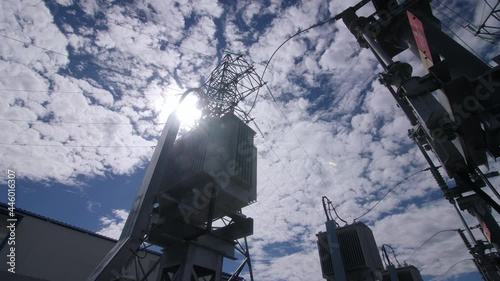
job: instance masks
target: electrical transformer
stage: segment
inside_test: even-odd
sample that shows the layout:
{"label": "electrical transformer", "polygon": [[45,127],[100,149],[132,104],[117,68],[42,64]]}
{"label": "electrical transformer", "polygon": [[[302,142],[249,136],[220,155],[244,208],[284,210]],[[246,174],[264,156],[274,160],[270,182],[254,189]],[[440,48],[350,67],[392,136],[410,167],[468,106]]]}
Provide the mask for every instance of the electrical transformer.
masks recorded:
{"label": "electrical transformer", "polygon": [[[190,236],[196,236],[200,228],[219,218],[233,214],[256,200],[256,159],[257,151],[254,145],[255,132],[241,120],[233,114],[229,113],[219,118],[211,118],[200,121],[198,126],[184,135],[175,142],[173,152],[169,159],[169,164],[162,181],[161,191],[158,196],[158,205],[155,217],[158,225],[169,225],[168,229],[162,229],[161,233],[164,237],[184,239]],[[154,231],[153,236],[161,231]]]}
{"label": "electrical transformer", "polygon": [[[419,271],[417,268],[411,265],[407,265],[402,267],[396,268],[396,270],[397,276],[399,281],[423,281],[423,280]],[[391,280],[389,272],[385,269],[382,273],[383,277],[383,281],[394,281],[392,280]]]}
{"label": "electrical transformer", "polygon": [[[369,281],[382,280],[382,273],[383,267],[381,259],[378,253],[378,248],[372,232],[364,223],[358,222],[353,224],[338,228],[337,231],[339,246],[347,280],[364,280]],[[323,277],[328,280],[335,280],[330,252],[328,247],[327,232],[321,232],[316,235],[318,239],[317,243],[320,256],[320,261]]]}

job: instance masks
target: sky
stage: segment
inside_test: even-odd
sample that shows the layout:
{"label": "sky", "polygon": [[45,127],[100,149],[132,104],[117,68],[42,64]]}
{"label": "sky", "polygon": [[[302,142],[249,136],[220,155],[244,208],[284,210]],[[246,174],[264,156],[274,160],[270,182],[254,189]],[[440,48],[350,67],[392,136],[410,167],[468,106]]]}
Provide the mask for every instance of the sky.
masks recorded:
{"label": "sky", "polygon": [[[2,137],[0,144],[1,170],[13,169],[18,177],[17,207],[115,238],[119,236],[167,116],[175,107],[182,91],[199,86],[221,59],[224,50],[243,54],[260,75],[271,54],[288,36],[339,13],[357,1],[277,1],[141,0],[137,1],[3,0],[0,4],[0,129]],[[361,48],[342,22],[335,22],[314,29],[288,42],[273,58],[263,78],[272,93],[263,88],[251,115],[261,132],[255,139],[258,150],[258,201],[243,209],[243,213],[255,219],[254,235],[249,238],[255,280],[322,280],[315,234],[325,230],[321,198],[324,194],[331,199],[341,217],[350,223],[378,201],[395,183],[427,167],[425,161],[407,135],[410,124],[387,91],[375,78],[382,69],[368,50]],[[439,230],[462,228],[453,207],[445,201],[429,172],[422,172],[405,181],[395,189],[374,209],[361,219],[372,229],[378,245],[389,244],[395,249],[399,261],[404,262],[417,247]],[[477,24],[485,17],[483,1],[446,1],[446,6],[434,0],[435,13],[453,33],[488,62],[499,52],[498,46],[477,38],[460,26],[468,21]],[[454,263],[471,257],[456,232],[445,232],[435,237],[407,262],[419,268],[425,280],[438,280]],[[453,267],[441,280],[480,280],[472,261],[464,261]],[[404,52],[395,59],[412,63],[416,76],[424,73],[419,61],[410,52]],[[369,4],[358,13],[369,15],[374,8]],[[472,216],[464,214],[472,226],[476,224]],[[2,192],[0,201],[5,202],[7,193]],[[181,131],[190,130],[189,124],[184,124]],[[240,105],[248,109],[248,101]]]}

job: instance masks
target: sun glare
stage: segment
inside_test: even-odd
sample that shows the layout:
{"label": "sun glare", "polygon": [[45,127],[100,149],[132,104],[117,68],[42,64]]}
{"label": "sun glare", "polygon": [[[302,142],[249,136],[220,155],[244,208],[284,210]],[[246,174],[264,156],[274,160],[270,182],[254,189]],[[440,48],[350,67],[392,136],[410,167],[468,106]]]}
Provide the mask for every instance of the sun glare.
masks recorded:
{"label": "sun glare", "polygon": [[194,95],[188,95],[185,99],[179,106],[177,109],[177,115],[181,122],[181,125],[191,127],[193,127],[198,119],[201,117],[201,110],[197,108],[197,103],[199,99]]}
{"label": "sun glare", "polygon": [[197,106],[198,100],[199,100],[196,94],[189,94],[180,105],[179,103],[179,99],[181,95],[177,93],[166,93],[162,98],[157,100],[155,104],[155,109],[160,112],[158,118],[160,123],[165,124],[170,114],[177,108],[177,116],[181,122],[180,127],[183,130],[189,130],[193,128],[197,121],[201,116],[201,110]]}

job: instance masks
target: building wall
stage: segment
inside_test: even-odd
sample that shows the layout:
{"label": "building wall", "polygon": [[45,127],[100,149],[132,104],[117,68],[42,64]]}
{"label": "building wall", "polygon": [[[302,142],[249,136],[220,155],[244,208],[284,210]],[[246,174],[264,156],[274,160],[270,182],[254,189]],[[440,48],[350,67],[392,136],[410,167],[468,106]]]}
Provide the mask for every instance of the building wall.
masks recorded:
{"label": "building wall", "polygon": [[[116,243],[114,240],[101,237],[47,220],[25,214],[16,228],[16,274],[54,281],[74,281],[85,280],[102,259]],[[7,256],[10,246],[4,243],[0,251],[0,271],[8,271]],[[141,261],[146,270],[160,257],[156,254],[148,253],[145,259]],[[130,275],[135,276],[134,266],[131,265]],[[157,276],[154,271],[152,276]],[[17,280],[12,278],[6,280]],[[19,275],[19,280],[23,280]]]}

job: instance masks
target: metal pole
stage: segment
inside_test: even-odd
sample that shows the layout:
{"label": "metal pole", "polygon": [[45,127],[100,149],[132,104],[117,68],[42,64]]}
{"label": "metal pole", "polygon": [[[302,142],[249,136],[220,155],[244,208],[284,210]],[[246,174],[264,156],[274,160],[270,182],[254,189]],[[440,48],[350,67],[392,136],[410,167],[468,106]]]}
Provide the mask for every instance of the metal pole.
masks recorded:
{"label": "metal pole", "polygon": [[480,169],[480,168],[476,166],[475,169],[481,178],[488,186],[499,200],[500,200],[500,195],[499,193],[495,188],[484,174]]}
{"label": "metal pole", "polygon": [[373,38],[365,32],[362,32],[362,37],[365,39],[373,53],[379,58],[379,61],[386,70],[388,66],[394,63],[392,59]]}
{"label": "metal pole", "polygon": [[449,188],[436,167],[425,150],[415,136],[412,137],[417,145],[417,146],[428,163],[430,167],[430,170],[445,196],[448,200],[454,207],[462,222],[468,234],[476,246],[477,241],[470,229],[456,204],[456,200],[453,198],[447,195]]}
{"label": "metal pole", "polygon": [[334,281],[347,281],[346,275],[340,250],[340,245],[338,239],[337,233],[336,224],[335,220],[330,220],[325,223],[327,231],[327,237],[328,245],[333,267],[334,273]]}
{"label": "metal pole", "polygon": [[481,225],[483,229],[483,232],[489,243],[500,253],[500,227],[491,213],[490,209],[480,200],[475,200],[472,206],[474,213]]}
{"label": "metal pole", "polygon": [[395,266],[393,264],[389,264],[387,267],[388,272],[390,276],[390,280],[393,281],[399,281],[396,270]]}
{"label": "metal pole", "polygon": [[244,237],[245,247],[246,248],[247,262],[250,276],[250,280],[253,281],[254,281],[253,275],[253,271],[251,262],[251,258],[250,258],[248,246],[247,239],[248,238]]}
{"label": "metal pole", "polygon": [[476,267],[481,275],[482,279],[486,281],[487,279],[487,277],[484,272],[478,261],[475,257],[474,252],[470,243],[467,239],[468,238],[464,235],[463,230],[459,229],[457,231],[462,239],[465,245],[474,258],[473,260]]}
{"label": "metal pole", "polygon": [[456,202],[454,199],[453,202],[450,202],[454,207],[460,218],[465,228],[465,229],[470,237],[474,244],[475,245],[477,245],[477,241],[475,237],[471,231],[467,223],[459,209],[456,204]]}

